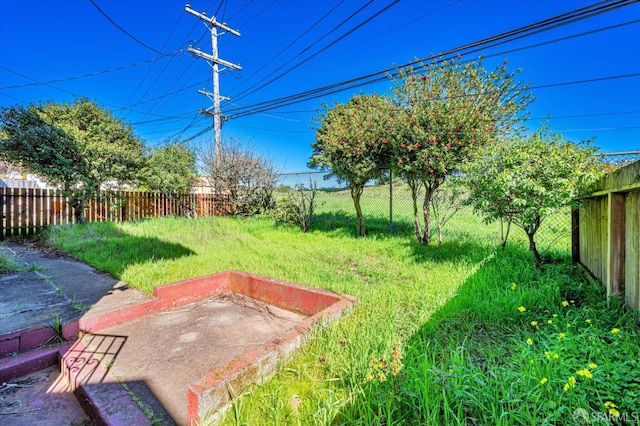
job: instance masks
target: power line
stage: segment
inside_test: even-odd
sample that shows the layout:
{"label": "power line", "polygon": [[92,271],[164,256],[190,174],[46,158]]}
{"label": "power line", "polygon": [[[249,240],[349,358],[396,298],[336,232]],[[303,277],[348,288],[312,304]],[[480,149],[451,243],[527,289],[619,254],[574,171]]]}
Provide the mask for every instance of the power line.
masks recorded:
{"label": "power line", "polygon": [[467,55],[478,52],[483,48],[490,48],[516,40],[566,25],[636,3],[639,0],[619,0],[617,1],[603,1],[550,18],[458,47],[450,49],[437,55],[432,55],[426,58],[418,59],[393,68],[389,68],[340,82],[288,96],[260,102],[240,108],[232,109],[229,118],[238,118],[244,116],[251,115],[317,98],[346,90],[387,80],[389,76],[396,76],[399,69],[434,60],[440,61],[457,55]]}
{"label": "power line", "polygon": [[272,78],[260,86],[242,96],[238,96],[239,99],[249,95],[261,89],[278,80],[328,49],[348,36],[374,19],[398,3],[401,0],[393,0],[392,2],[374,14],[339,37],[310,56],[304,59],[280,74]]}
{"label": "power line", "polygon": [[640,76],[640,73],[630,73],[632,74],[627,74],[595,78],[582,80],[578,80],[566,82],[545,84],[543,85],[531,86],[530,89],[541,89],[555,87],[572,85],[579,84],[591,83],[596,82],[616,79],[636,77]]}
{"label": "power line", "polygon": [[[338,24],[321,37],[303,49],[303,50],[288,61],[277,68],[272,73],[276,73],[292,62],[298,57],[304,55],[308,50],[312,48],[325,38],[340,28],[364,10],[373,3],[373,0],[369,0],[366,4],[362,6]],[[253,89],[269,78],[268,76],[257,82],[234,97],[235,100],[241,99],[247,95],[253,93],[268,84],[269,82],[264,84],[256,89]],[[280,78],[283,74],[282,73],[276,78]],[[288,73],[291,69],[288,71],[283,72]]]}
{"label": "power line", "polygon": [[[319,19],[294,39],[294,40],[281,50],[264,64],[251,74],[244,80],[245,83],[261,71],[267,66],[280,56],[297,42],[314,28],[318,25],[331,14],[340,6],[345,2],[342,0],[332,8]],[[236,89],[234,88],[232,91]]]}
{"label": "power line", "polygon": [[94,0],[88,0],[108,21],[125,34],[132,39],[142,46],[154,52],[159,55],[163,54],[162,52],[146,44],[134,36],[117,23],[96,4]]}
{"label": "power line", "polygon": [[567,115],[561,116],[557,116],[539,117],[529,118],[523,121],[543,120],[558,119],[588,118],[586,117],[599,117],[619,115],[627,115],[640,114],[640,110],[635,111],[610,112],[583,114]]}
{"label": "power line", "polygon": [[[180,50],[165,54],[146,60],[126,65],[113,68],[80,75],[60,78],[43,82],[34,82],[17,85],[5,86],[0,87],[0,90],[9,89],[23,88],[32,86],[45,85],[67,81],[69,81],[96,76],[109,73],[120,71],[154,62],[165,57],[171,57],[185,54],[185,52]],[[9,69],[1,65],[0,68],[13,72]]]}

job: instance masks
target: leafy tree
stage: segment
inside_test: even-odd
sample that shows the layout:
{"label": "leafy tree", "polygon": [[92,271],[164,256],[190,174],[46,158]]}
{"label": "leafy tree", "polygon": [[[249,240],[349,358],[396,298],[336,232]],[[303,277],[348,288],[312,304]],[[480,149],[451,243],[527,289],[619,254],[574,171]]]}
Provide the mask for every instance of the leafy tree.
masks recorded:
{"label": "leafy tree", "polygon": [[578,143],[566,142],[561,135],[551,132],[546,125],[542,128],[529,136],[517,135],[491,147],[487,153],[469,166],[468,173],[470,192],[469,199],[475,210],[481,212],[487,221],[502,219],[523,229],[529,239],[529,247],[539,265],[543,261],[536,247],[535,236],[545,218],[565,207],[575,204],[576,197],[588,188],[602,173],[603,168],[594,155],[596,151],[592,144],[588,141]]}
{"label": "leafy tree", "polygon": [[148,149],[145,158],[145,163],[140,173],[141,186],[146,189],[172,195],[177,196],[189,193],[197,179],[196,158],[195,154],[189,147],[182,143],[178,142],[173,142],[161,146]]}
{"label": "leafy tree", "polygon": [[85,222],[84,212],[86,202],[102,189],[108,189],[134,180],[141,164],[143,143],[134,135],[132,128],[107,110],[82,97],[70,104],[47,102],[36,105],[8,107],[0,109],[0,127],[2,131],[0,142],[0,157],[5,160],[39,176],[61,189],[70,200],[76,220],[81,223]]}
{"label": "leafy tree", "polygon": [[273,197],[273,192],[277,186],[279,169],[271,158],[257,154],[248,144],[233,138],[222,143],[220,152],[217,156],[213,149],[201,152],[201,160],[213,179],[216,194],[228,193],[234,205],[236,214],[249,215],[264,213],[273,208],[275,201]]}
{"label": "leafy tree", "polygon": [[352,98],[345,104],[335,104],[332,109],[326,105],[324,113],[315,119],[318,125],[314,143],[312,144],[313,152],[310,162],[310,167],[331,168],[333,175],[347,182],[350,190],[357,216],[356,230],[358,235],[362,236],[366,234],[365,222],[360,203],[360,199],[366,183],[374,179],[381,179],[389,169],[390,165],[392,126],[394,119],[395,109],[387,97],[361,94]]}
{"label": "leafy tree", "polygon": [[[476,62],[463,63],[455,60],[444,60],[400,70],[393,89],[395,100],[404,116],[396,122],[395,166],[401,176],[409,185],[413,200],[415,233],[419,244],[429,244],[431,221],[430,213],[431,199],[447,176],[457,171],[476,153],[483,147],[494,143],[499,133],[510,129],[518,119],[519,115],[532,100],[522,83],[514,81],[516,73],[507,72],[506,62],[492,71],[485,70],[481,59]],[[418,197],[423,194],[421,220],[418,205]]]}

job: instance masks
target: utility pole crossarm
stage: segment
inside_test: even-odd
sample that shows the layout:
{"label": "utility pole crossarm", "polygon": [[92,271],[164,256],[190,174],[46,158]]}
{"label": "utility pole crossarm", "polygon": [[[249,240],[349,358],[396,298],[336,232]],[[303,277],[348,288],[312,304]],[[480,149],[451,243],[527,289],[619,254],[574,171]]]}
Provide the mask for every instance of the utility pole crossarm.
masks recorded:
{"label": "utility pole crossarm", "polygon": [[202,58],[226,67],[231,68],[236,70],[240,70],[243,68],[239,65],[237,65],[219,58],[215,58],[211,55],[210,55],[192,47],[193,46],[188,46],[188,51]]}
{"label": "utility pole crossarm", "polygon": [[187,4],[184,10],[209,24],[209,30],[211,34],[212,54],[205,53],[188,45],[188,51],[199,57],[204,59],[210,62],[212,66],[213,78],[213,93],[206,92],[205,90],[198,90],[198,93],[205,95],[212,101],[212,107],[205,109],[201,109],[199,112],[213,117],[214,125],[214,137],[216,161],[219,157],[221,152],[221,132],[222,122],[228,118],[222,116],[220,106],[221,99],[229,100],[229,98],[221,96],[219,92],[219,65],[228,68],[236,70],[242,70],[241,66],[219,58],[218,53],[218,44],[217,40],[218,34],[218,28],[226,32],[240,37],[240,32],[229,28],[226,24],[217,22],[215,17],[208,17],[206,14],[195,11]]}
{"label": "utility pole crossarm", "polygon": [[223,23],[218,23],[214,17],[209,18],[205,13],[201,13],[197,12],[190,8],[189,3],[185,7],[185,11],[209,23],[214,26],[219,28],[236,36],[241,36],[240,32],[234,30],[227,26]]}

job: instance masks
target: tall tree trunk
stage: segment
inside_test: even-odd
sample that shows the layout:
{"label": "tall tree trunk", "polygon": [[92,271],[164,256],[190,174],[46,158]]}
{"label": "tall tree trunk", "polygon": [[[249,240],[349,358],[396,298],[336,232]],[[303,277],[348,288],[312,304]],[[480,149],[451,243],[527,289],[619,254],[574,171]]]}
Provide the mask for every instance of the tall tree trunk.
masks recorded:
{"label": "tall tree trunk", "polygon": [[431,206],[433,209],[437,228],[438,234],[438,244],[442,246],[443,238],[442,233],[442,229],[444,225],[444,219],[441,215],[440,217],[439,211],[436,205],[435,205],[433,197],[431,197],[431,201],[430,202]]}
{"label": "tall tree trunk", "polygon": [[408,184],[410,188],[413,205],[414,223],[414,228],[417,240],[420,241],[422,231],[421,228],[421,223],[420,218],[418,212],[418,203],[417,205],[418,190],[419,186],[417,182],[408,181]]}
{"label": "tall tree trunk", "polygon": [[539,267],[542,263],[542,259],[537,249],[536,244],[534,238],[536,233],[539,228],[541,223],[541,218],[536,216],[534,224],[525,227],[525,231],[528,237],[529,241],[529,249],[533,254],[537,264]]}
{"label": "tall tree trunk", "polygon": [[76,199],[71,201],[71,207],[73,208],[73,212],[75,223],[86,224],[85,210],[86,200],[82,199]]}
{"label": "tall tree trunk", "polygon": [[501,219],[501,231],[502,241],[501,245],[503,250],[507,247],[506,246],[510,230],[511,223],[511,219],[509,219],[507,223],[507,225],[506,234],[503,230],[503,223],[504,223]]}
{"label": "tall tree trunk", "polygon": [[429,182],[423,182],[425,190],[425,194],[423,204],[423,211],[424,229],[421,237],[418,238],[418,242],[423,245],[427,245],[429,244],[431,225],[430,209],[432,196],[439,186],[438,182],[433,183]]}
{"label": "tall tree trunk", "polygon": [[353,200],[357,218],[356,225],[356,232],[358,236],[366,236],[366,231],[365,222],[360,203],[360,199],[364,189],[364,185],[351,186],[351,195]]}

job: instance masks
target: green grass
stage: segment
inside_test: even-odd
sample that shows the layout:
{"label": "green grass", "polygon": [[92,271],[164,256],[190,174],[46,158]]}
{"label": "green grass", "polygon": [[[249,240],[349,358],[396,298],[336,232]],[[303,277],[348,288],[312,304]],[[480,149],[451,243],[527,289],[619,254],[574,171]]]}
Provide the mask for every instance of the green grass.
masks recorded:
{"label": "green grass", "polygon": [[590,282],[568,260],[568,246],[554,251],[553,262],[539,269],[521,241],[515,238],[505,251],[496,249],[500,238],[499,225],[485,225],[466,209],[445,230],[443,246],[417,246],[410,232],[389,235],[385,215],[368,217],[369,236],[355,239],[349,199],[338,194],[327,198],[310,233],[275,225],[268,219],[201,218],[196,220],[169,218],[119,224],[98,224],[53,228],[46,237],[55,246],[150,293],[155,286],[228,269],[236,269],[350,294],[361,299],[349,316],[328,327],[313,329],[308,344],[267,383],[233,391],[246,396],[238,399],[226,419],[226,424],[261,425],[317,425],[340,424],[372,425],[477,424],[571,424],[573,413],[581,407],[591,419],[610,421],[615,413],[627,417],[640,412],[640,374],[637,369],[640,334],[633,321],[637,318],[613,301],[609,307],[600,286]]}
{"label": "green grass", "polygon": [[12,256],[11,256],[4,250],[0,250],[0,274],[4,274],[21,271],[22,267],[15,262]]}

